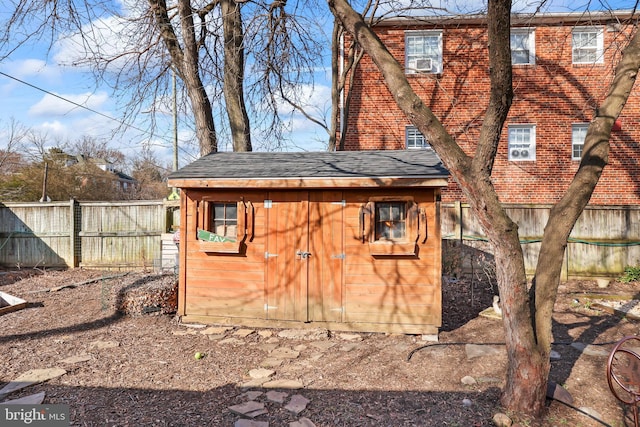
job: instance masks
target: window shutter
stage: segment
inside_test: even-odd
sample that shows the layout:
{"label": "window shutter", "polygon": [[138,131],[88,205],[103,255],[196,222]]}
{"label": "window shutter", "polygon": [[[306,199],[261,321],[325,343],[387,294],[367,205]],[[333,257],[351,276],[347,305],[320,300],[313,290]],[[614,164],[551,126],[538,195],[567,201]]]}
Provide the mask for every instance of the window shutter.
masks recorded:
{"label": "window shutter", "polygon": [[237,204],[237,241],[240,242],[245,238],[246,234],[246,209],[244,201],[238,201]]}
{"label": "window shutter", "polygon": [[420,243],[425,243],[427,240],[427,216],[425,208],[420,208],[419,213],[419,237]]}
{"label": "window shutter", "polygon": [[411,201],[407,203],[407,237],[412,241],[417,241],[420,236],[418,228],[418,218],[419,210],[418,205],[414,202]]}

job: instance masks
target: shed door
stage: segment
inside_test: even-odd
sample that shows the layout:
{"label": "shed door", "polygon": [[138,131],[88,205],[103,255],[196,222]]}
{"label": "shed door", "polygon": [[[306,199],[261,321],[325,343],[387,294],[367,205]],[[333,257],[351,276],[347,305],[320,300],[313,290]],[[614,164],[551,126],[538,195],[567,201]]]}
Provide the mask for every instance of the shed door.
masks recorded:
{"label": "shed door", "polygon": [[305,321],[340,321],[342,317],[342,269],[343,259],[342,250],[343,242],[342,209],[341,194],[337,192],[274,192],[269,194],[271,208],[267,209],[267,231],[266,268],[267,283],[266,287],[267,319]]}

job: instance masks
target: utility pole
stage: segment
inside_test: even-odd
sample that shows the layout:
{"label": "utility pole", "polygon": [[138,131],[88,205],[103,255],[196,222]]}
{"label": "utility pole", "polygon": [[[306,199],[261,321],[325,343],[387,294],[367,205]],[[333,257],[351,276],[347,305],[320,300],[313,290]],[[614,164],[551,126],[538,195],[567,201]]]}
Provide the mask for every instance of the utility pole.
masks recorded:
{"label": "utility pole", "polygon": [[45,166],[43,179],[43,183],[42,196],[39,201],[39,202],[43,203],[44,202],[49,202],[52,200],[48,197],[47,193],[47,189],[48,171],[48,163],[45,162]]}

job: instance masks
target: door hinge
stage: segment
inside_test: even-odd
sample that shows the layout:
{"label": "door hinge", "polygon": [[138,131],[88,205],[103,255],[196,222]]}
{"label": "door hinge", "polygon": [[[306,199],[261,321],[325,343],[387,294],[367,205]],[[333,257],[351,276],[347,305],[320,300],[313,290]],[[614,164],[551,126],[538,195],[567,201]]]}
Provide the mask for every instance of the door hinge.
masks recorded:
{"label": "door hinge", "polygon": [[265,259],[267,259],[271,257],[276,257],[279,255],[274,253],[265,252]]}
{"label": "door hinge", "polygon": [[346,257],[346,256],[343,252],[343,254],[332,255],[331,258],[334,259],[340,259],[344,260]]}
{"label": "door hinge", "polygon": [[342,200],[342,201],[335,202],[331,202],[332,205],[340,205],[344,207],[346,206],[346,200]]}
{"label": "door hinge", "polygon": [[279,307],[275,306],[270,306],[267,304],[265,304],[264,307],[264,311],[266,311],[276,309]]}
{"label": "door hinge", "polygon": [[264,200],[263,205],[264,203],[264,209],[268,209],[272,208],[272,200]]}

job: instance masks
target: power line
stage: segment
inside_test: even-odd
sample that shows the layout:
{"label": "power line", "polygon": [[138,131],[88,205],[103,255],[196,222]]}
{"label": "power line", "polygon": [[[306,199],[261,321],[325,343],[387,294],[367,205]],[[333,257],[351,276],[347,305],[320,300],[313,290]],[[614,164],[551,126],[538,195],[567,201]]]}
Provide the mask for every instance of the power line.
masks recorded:
{"label": "power line", "polygon": [[[119,124],[146,134],[150,134],[148,130],[142,129],[136,126],[125,122],[91,108],[85,105],[83,105],[47,90],[30,83],[8,74],[0,71],[0,75],[2,75],[13,80],[49,95],[53,96],[65,102],[69,103],[82,109],[86,110],[103,117],[113,121]],[[169,140],[165,142],[170,143]],[[164,139],[162,136],[160,139]]]}

